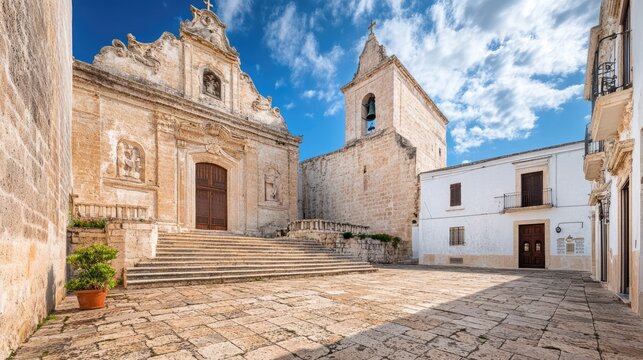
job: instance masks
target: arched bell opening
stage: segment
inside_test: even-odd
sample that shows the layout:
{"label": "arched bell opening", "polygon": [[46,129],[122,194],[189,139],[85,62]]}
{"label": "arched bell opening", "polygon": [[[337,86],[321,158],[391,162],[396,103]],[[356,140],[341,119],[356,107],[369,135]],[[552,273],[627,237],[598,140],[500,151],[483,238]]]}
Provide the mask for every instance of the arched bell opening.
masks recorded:
{"label": "arched bell opening", "polygon": [[363,98],[362,103],[362,117],[361,115],[363,121],[362,130],[363,135],[368,135],[372,133],[376,130],[376,122],[377,118],[375,97],[373,93],[369,93]]}

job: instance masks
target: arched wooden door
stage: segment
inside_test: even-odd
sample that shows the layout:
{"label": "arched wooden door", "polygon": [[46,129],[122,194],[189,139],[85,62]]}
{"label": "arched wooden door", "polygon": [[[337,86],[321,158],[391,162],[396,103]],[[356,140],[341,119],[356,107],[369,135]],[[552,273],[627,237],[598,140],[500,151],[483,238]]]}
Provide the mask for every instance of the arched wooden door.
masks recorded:
{"label": "arched wooden door", "polygon": [[208,163],[196,163],[196,202],[196,229],[219,230],[227,230],[227,173],[226,169],[216,165]]}

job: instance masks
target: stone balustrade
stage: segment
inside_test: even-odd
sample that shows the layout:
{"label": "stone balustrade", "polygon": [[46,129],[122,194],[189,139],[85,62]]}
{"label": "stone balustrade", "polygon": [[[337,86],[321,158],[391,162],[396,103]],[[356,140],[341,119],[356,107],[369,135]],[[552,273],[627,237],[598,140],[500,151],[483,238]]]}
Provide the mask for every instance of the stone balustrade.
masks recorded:
{"label": "stone balustrade", "polygon": [[288,227],[288,231],[323,231],[343,233],[350,232],[354,234],[367,233],[369,228],[368,226],[350,224],[346,223],[342,223],[319,219],[305,219],[301,220],[297,220],[290,223]]}
{"label": "stone balustrade", "polygon": [[102,218],[126,220],[132,220],[149,219],[148,214],[148,207],[117,204],[106,204],[84,203],[73,203],[73,215],[81,219],[94,218]]}

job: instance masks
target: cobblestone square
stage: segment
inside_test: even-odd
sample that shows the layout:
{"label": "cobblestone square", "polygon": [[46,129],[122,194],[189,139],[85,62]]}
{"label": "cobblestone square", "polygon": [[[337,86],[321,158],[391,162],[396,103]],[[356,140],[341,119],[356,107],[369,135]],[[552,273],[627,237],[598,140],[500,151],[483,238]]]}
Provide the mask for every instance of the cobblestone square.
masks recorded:
{"label": "cobblestone square", "polygon": [[16,359],[207,359],[591,359],[643,359],[643,320],[635,316],[626,305],[582,272],[495,270],[401,266],[380,268],[376,273],[210,285],[134,290],[113,290],[109,296],[107,309],[79,312],[74,296],[68,296],[54,313],[55,318],[44,324],[15,354]]}

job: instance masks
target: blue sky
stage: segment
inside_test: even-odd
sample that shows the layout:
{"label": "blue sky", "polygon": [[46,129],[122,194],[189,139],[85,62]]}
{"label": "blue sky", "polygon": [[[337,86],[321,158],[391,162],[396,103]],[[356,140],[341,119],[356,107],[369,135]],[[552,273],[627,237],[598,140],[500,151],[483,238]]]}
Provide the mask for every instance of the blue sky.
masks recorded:
{"label": "blue sky", "polygon": [[[274,106],[279,106],[291,132],[304,137],[299,156],[304,159],[338,149],[344,144],[344,105],[340,87],[351,80],[357,67],[357,60],[371,19],[377,20],[376,33],[390,54],[396,54],[452,122],[448,126],[448,161],[449,165],[582,139],[590,107],[582,97],[588,31],[598,20],[599,0],[562,1],[558,0],[382,0],[315,0],[301,1],[279,0],[213,0],[216,13],[227,23],[230,42],[240,53],[242,70],[250,74],[263,96],[272,96]],[[141,42],[154,42],[165,30],[178,35],[179,21],[191,18],[190,4],[203,8],[203,1],[169,0],[73,0],[73,51],[76,59],[88,62],[115,37],[124,41],[130,32]]]}

